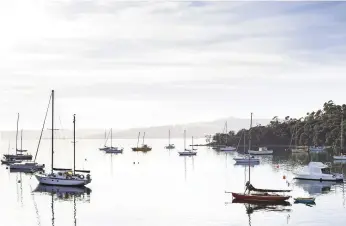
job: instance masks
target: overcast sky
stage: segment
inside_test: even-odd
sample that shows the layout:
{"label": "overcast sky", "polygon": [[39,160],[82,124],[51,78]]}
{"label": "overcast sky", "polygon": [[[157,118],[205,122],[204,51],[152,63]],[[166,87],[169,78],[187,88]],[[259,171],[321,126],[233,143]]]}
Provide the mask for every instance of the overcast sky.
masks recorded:
{"label": "overcast sky", "polygon": [[287,115],[299,117],[312,110],[320,108],[326,101],[333,100],[337,103],[345,103],[346,73],[346,3],[340,2],[178,2],[126,2],[99,0],[86,1],[70,0],[53,1],[35,0],[0,1],[0,129],[15,129],[16,113],[21,112],[21,128],[41,128],[51,88],[56,90],[56,110],[64,128],[70,127],[73,112],[77,114],[78,128],[124,128],[211,120],[227,116],[247,118],[252,110],[257,118],[283,117]]}

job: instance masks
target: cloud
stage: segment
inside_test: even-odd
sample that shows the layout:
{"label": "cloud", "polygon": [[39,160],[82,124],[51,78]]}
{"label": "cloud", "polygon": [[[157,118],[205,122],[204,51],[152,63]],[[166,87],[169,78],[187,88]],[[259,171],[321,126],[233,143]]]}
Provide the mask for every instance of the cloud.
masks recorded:
{"label": "cloud", "polygon": [[[66,102],[63,114],[69,114],[72,105],[66,103],[80,101],[79,108],[72,108],[90,118],[98,112],[90,109],[96,105],[100,112],[116,110],[119,106],[131,112],[138,101],[151,107],[150,113],[142,116],[146,124],[179,122],[197,117],[241,116],[255,110],[264,118],[282,114],[299,114],[323,104],[328,99],[342,100],[340,95],[346,69],[343,63],[346,58],[346,37],[345,16],[346,4],[342,2],[199,2],[127,2],[96,0],[92,1],[56,1],[50,2],[38,0],[18,1],[0,3],[0,24],[4,32],[0,39],[0,85],[3,105],[6,110],[0,113],[0,117],[6,118],[18,111],[24,111],[34,119],[38,112],[28,106],[42,104],[44,109],[49,90],[55,88],[59,98]],[[158,120],[150,116],[159,114],[162,108],[184,108],[184,114],[170,113]],[[123,114],[122,124],[133,123],[133,119]],[[116,103],[117,107],[103,106],[105,102]],[[108,121],[100,120],[99,127],[105,127]],[[275,107],[269,109],[263,103],[274,103]],[[34,123],[28,123],[28,127],[35,127]],[[85,120],[86,127],[92,126]],[[116,124],[121,120],[112,119]]]}

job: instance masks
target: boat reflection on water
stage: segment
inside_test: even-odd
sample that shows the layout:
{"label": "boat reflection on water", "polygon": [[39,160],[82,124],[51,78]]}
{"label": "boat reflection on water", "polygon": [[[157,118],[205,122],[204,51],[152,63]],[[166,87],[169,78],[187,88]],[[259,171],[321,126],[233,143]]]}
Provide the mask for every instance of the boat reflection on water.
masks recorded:
{"label": "boat reflection on water", "polygon": [[[90,199],[91,189],[84,186],[82,187],[57,186],[44,185],[40,184],[39,184],[33,192],[34,193],[39,193],[46,194],[51,196],[51,215],[52,213],[51,222],[52,220],[51,225],[54,226],[55,224],[55,200],[64,201],[68,201],[73,203],[73,218],[74,226],[77,226],[77,201],[88,202],[90,202]],[[36,218],[40,219],[39,215],[37,210],[38,217]],[[40,221],[37,225],[41,225]],[[35,205],[35,209],[36,207],[36,203]]]}
{"label": "boat reflection on water", "polygon": [[[240,204],[244,204],[246,210],[246,214],[248,215],[249,226],[251,226],[251,214],[255,213],[256,212],[273,212],[290,213],[292,209],[288,208],[292,205],[289,202],[285,201],[274,203],[267,203],[252,201],[247,201],[235,200],[235,198],[232,202],[232,204],[236,203]],[[287,222],[290,216],[290,215],[287,216]]]}
{"label": "boat reflection on water", "polygon": [[300,180],[295,182],[295,184],[299,187],[303,188],[303,190],[307,192],[311,195],[321,194],[325,194],[331,191],[331,188],[332,186],[337,184],[336,182],[322,181],[323,182],[317,181]]}
{"label": "boat reflection on water", "polygon": [[252,162],[248,163],[242,162],[237,162],[233,165],[236,166],[245,166],[245,167],[249,166],[253,167],[257,165],[260,165],[260,162]]}
{"label": "boat reflection on water", "polygon": [[84,186],[82,187],[59,186],[54,186],[39,184],[34,191],[35,192],[46,194],[50,194],[54,196],[58,199],[60,200],[64,200],[68,201],[68,200],[72,201],[73,199],[77,199],[77,200],[86,202],[90,202],[90,195],[92,191],[90,188]]}

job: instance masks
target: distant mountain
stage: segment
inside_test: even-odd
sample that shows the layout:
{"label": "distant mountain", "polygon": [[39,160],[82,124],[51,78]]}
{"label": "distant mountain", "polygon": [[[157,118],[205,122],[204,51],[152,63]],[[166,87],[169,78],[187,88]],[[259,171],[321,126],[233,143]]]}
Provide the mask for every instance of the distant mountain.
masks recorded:
{"label": "distant mountain", "polygon": [[[168,130],[171,130],[171,138],[182,138],[184,129],[187,129],[187,137],[193,136],[197,138],[205,137],[205,135],[211,135],[219,132],[223,132],[226,120],[228,125],[228,130],[233,130],[237,131],[243,128],[249,128],[250,120],[231,117],[228,118],[220,119],[214,121],[204,122],[200,122],[185,124],[170,125],[141,128],[133,128],[119,131],[113,130],[113,138],[132,139],[136,139],[138,135],[138,132],[141,132],[141,137],[146,132],[146,138],[168,138]],[[81,129],[76,132],[79,139],[103,139],[105,135],[105,129]],[[72,138],[73,134],[71,130],[59,130],[55,132],[55,137],[58,139],[63,139]],[[38,139],[40,135],[40,131],[26,130],[23,133],[23,139]],[[2,140],[15,140],[15,131],[2,131],[0,134]],[[271,119],[254,119],[253,122],[254,127],[258,124],[265,125],[269,123]],[[50,139],[51,135],[51,131],[45,130],[43,134],[43,139]]]}
{"label": "distant mountain", "polygon": [[[171,130],[171,138],[182,138],[184,129],[188,130],[187,131],[187,137],[193,136],[197,138],[205,137],[205,135],[211,135],[224,130],[226,120],[228,125],[228,130],[233,130],[237,131],[243,128],[249,128],[250,120],[248,119],[242,119],[231,117],[226,118],[208,122],[201,122],[185,124],[171,125],[141,128],[134,128],[120,131],[116,132],[113,132],[113,137],[120,138],[137,138],[139,132],[141,132],[141,137],[145,131],[146,135],[146,138],[168,138],[168,130]],[[267,125],[270,121],[270,119],[254,119],[253,124],[254,126],[258,124]],[[96,134],[86,137],[91,139],[94,138],[101,138],[105,135],[94,133]]]}

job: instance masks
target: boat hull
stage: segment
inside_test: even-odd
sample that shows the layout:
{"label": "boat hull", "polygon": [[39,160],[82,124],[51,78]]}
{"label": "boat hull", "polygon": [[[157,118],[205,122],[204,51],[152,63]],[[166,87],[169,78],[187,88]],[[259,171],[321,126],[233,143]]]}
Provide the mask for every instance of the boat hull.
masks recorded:
{"label": "boat hull", "polygon": [[249,164],[250,162],[250,164],[254,163],[252,164],[260,163],[260,159],[256,158],[248,158],[244,157],[246,158],[232,158],[237,162],[235,163],[241,164],[245,164],[245,163]]}
{"label": "boat hull", "polygon": [[183,152],[178,152],[180,156],[196,156],[197,154],[197,152],[191,151],[185,151]]}
{"label": "boat hull", "polygon": [[346,162],[346,155],[341,155],[339,156],[333,156],[333,159],[336,160],[345,160]]}
{"label": "boat hull", "polygon": [[315,198],[296,198],[294,199],[295,203],[297,203],[310,204],[314,204],[315,202]]}
{"label": "boat hull", "polygon": [[11,165],[10,166],[10,170],[24,170],[39,171],[44,169],[45,167],[45,165],[44,164],[28,163],[15,163]]}
{"label": "boat hull", "polygon": [[272,155],[273,154],[273,150],[260,151],[256,151],[250,150],[247,152],[252,155]]}
{"label": "boat hull", "polygon": [[48,176],[40,175],[35,175],[40,184],[46,185],[63,186],[83,186],[89,184],[91,181],[91,179],[87,180],[88,179],[74,179],[56,178],[52,178]]}
{"label": "boat hull", "polygon": [[220,151],[234,151],[238,150],[234,147],[224,147],[220,148]]}
{"label": "boat hull", "polygon": [[6,154],[3,156],[7,159],[23,160],[32,160],[32,155],[12,155]]}
{"label": "boat hull", "polygon": [[133,151],[142,152],[147,152],[152,150],[152,148],[142,148],[138,147],[140,148],[132,148]]}
{"label": "boat hull", "polygon": [[239,193],[233,193],[232,191],[232,195],[234,199],[244,201],[248,201],[265,202],[282,202],[287,200],[291,197],[289,196],[271,195],[256,195],[252,194],[248,195]]}

